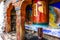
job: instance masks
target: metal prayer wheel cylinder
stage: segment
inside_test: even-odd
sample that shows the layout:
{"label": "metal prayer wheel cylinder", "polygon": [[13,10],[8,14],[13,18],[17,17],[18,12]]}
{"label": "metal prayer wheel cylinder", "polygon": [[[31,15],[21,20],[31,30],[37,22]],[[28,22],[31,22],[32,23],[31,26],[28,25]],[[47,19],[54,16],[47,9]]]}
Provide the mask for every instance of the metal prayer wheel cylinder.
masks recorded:
{"label": "metal prayer wheel cylinder", "polygon": [[49,15],[48,4],[48,0],[34,0],[33,2],[32,11],[33,9],[32,14],[32,18],[33,24],[40,24],[38,25],[45,24],[43,25],[47,24],[48,26],[49,19]]}
{"label": "metal prayer wheel cylinder", "polygon": [[[48,8],[49,10],[48,4],[48,0],[33,0],[32,11],[32,19],[33,25],[39,26],[38,31],[38,36],[39,40],[42,40],[43,36],[43,26],[46,27],[47,26],[48,28],[49,20],[49,12]],[[40,28],[40,26],[41,26],[41,27]]]}

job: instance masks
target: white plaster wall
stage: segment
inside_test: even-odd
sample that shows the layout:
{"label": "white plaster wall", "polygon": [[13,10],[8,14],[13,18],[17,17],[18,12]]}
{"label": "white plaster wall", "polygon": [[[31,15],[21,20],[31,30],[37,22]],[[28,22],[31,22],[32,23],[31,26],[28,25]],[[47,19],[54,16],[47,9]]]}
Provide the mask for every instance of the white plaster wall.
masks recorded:
{"label": "white plaster wall", "polygon": [[5,23],[4,22],[5,11],[4,10],[4,4],[3,0],[0,4],[0,40],[4,40],[2,38],[2,34],[4,30]]}

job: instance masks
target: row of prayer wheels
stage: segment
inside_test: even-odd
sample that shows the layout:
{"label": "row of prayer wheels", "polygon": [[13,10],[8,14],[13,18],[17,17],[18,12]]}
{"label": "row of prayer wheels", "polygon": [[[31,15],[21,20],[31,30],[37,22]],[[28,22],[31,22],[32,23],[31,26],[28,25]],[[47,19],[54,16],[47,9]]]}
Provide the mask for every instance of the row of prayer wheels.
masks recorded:
{"label": "row of prayer wheels", "polygon": [[[32,21],[32,25],[35,25],[39,26],[38,31],[38,38],[41,40],[43,36],[43,30],[42,32],[43,28],[42,30],[43,27],[42,26],[46,27],[46,24],[48,27],[49,21],[49,12],[48,7],[49,9],[48,4],[48,0],[33,0],[31,1],[32,3],[32,12],[30,20]],[[26,29],[22,29],[26,27],[22,26],[21,26],[23,33],[22,31],[23,36],[25,33],[24,34],[25,30]],[[23,12],[27,10],[22,8],[21,11],[23,15],[23,13],[26,14]],[[21,36],[21,38],[23,38],[23,39],[22,39],[20,40],[24,40],[24,39],[25,38],[24,37]],[[27,16],[25,15],[24,15],[22,16]],[[24,24],[23,22],[22,25]],[[25,17],[25,19],[26,19],[26,18]],[[28,22],[28,21],[27,20],[27,22]],[[33,26],[33,27],[34,27],[35,26]],[[40,26],[41,26],[41,27],[40,28]]]}

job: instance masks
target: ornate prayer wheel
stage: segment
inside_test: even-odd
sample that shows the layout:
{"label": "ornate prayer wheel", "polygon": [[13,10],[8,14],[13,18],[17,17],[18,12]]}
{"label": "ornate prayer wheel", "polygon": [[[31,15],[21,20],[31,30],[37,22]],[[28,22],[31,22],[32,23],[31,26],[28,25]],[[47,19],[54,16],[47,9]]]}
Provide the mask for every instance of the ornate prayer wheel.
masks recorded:
{"label": "ornate prayer wheel", "polygon": [[33,24],[38,26],[38,25],[42,27],[43,25],[45,26],[43,27],[48,26],[49,22],[49,12],[48,7],[49,9],[48,4],[48,0],[34,0],[33,2],[32,11],[33,9],[32,14],[32,18]]}
{"label": "ornate prayer wheel", "polygon": [[38,28],[38,36],[39,40],[42,40],[43,36],[43,28],[44,28],[48,27],[49,21],[49,12],[48,7],[49,9],[48,4],[48,0],[33,0],[33,4],[32,9],[33,10],[32,13],[32,17],[33,25],[37,26]]}

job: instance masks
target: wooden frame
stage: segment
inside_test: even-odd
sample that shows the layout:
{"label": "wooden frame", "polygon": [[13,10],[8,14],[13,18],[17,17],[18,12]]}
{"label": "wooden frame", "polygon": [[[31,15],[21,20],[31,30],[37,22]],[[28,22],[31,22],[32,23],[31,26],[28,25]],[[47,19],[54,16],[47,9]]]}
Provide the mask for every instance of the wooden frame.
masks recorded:
{"label": "wooden frame", "polygon": [[4,31],[9,32],[11,31],[11,10],[12,10],[14,6],[13,7],[12,3],[10,3],[8,8],[7,9],[6,15],[7,13],[6,17],[7,15],[7,21],[6,30]]}
{"label": "wooden frame", "polygon": [[26,13],[26,9],[27,5],[32,4],[32,0],[27,0],[23,2],[21,6],[21,16],[22,24],[21,22],[22,27],[19,29],[23,31],[20,31],[20,34],[22,38],[21,40],[24,40],[25,28],[24,24],[25,22],[26,17],[25,19]]}
{"label": "wooden frame", "polygon": [[[22,2],[20,13],[21,11],[21,25],[19,22],[20,25],[17,24],[18,20],[18,16],[17,18],[18,15],[16,13],[16,27],[17,31],[16,29],[17,35],[17,40],[24,40],[25,38],[24,39],[25,29],[25,25],[24,27],[26,13],[26,6],[30,4],[32,4],[32,0],[25,0],[24,2],[23,0],[23,4]],[[12,10],[14,6],[13,7],[12,3],[10,3],[8,8],[7,9],[7,13],[6,11],[7,15],[6,14],[7,18],[7,23],[5,32],[10,32],[11,30],[11,10]]]}

